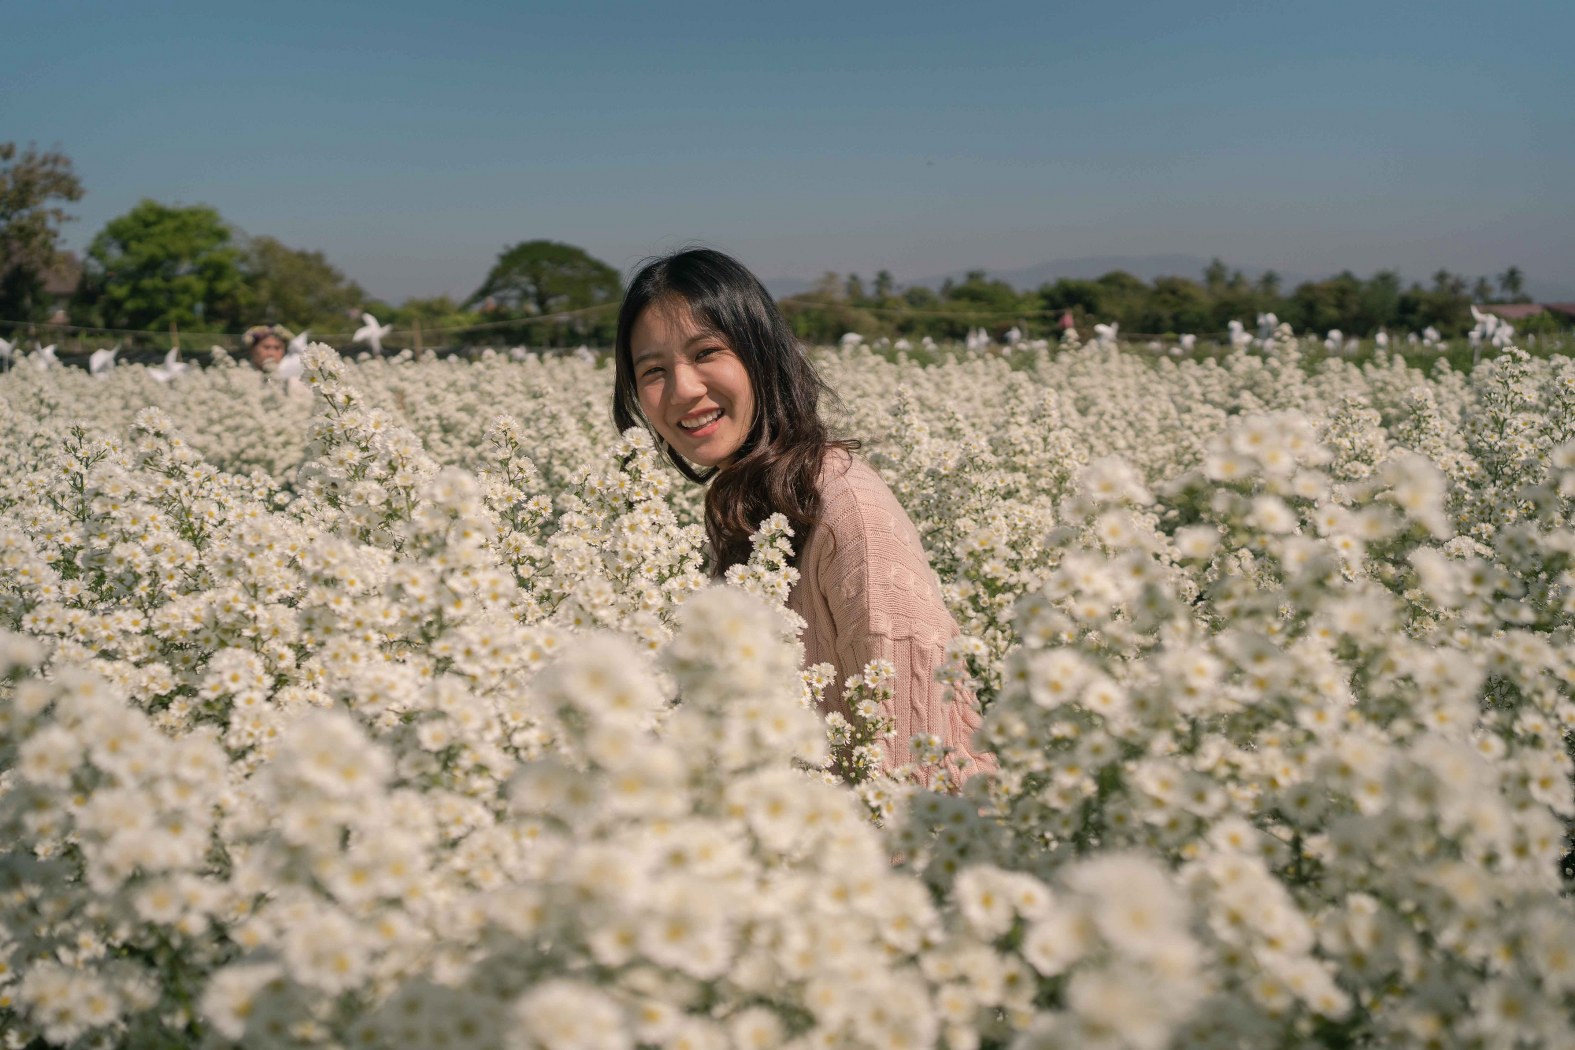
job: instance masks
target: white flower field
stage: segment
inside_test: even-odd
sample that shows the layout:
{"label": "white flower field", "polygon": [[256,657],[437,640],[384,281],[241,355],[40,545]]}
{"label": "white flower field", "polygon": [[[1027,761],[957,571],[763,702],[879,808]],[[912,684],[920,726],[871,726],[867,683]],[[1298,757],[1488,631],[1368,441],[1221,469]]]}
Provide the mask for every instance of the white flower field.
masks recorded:
{"label": "white flower field", "polygon": [[[1468,374],[1331,358],[1310,366],[1285,328],[1264,347],[1182,362],[1099,345],[1043,353],[1026,368],[983,355],[923,367],[860,348],[820,352],[820,368],[844,401],[834,429],[857,439],[921,530],[963,634],[946,675],[975,686],[999,769],[950,796],[875,777],[849,786],[828,771],[871,765],[814,712],[813,692],[842,686],[799,668],[778,531],[728,586],[706,582],[700,498],[636,431],[617,439],[609,421],[611,367],[579,358],[348,361],[321,347],[306,354],[308,392],[236,365],[197,369],[163,384],[137,365],[107,373],[17,367],[0,385],[0,1025],[5,1045],[744,1050],[862,1048],[1575,1047],[1575,921],[1564,864],[1575,799],[1567,741],[1575,716],[1575,359],[1505,350]],[[855,689],[880,697],[878,668]]]}

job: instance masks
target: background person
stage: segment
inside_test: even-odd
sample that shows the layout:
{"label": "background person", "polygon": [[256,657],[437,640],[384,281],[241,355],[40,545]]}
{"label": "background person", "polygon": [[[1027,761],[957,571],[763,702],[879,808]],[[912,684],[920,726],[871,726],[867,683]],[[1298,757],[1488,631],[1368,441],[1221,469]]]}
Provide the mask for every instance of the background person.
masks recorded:
{"label": "background person", "polygon": [[614,421],[621,431],[639,425],[653,431],[659,446],[686,478],[709,485],[704,508],[714,577],[749,558],[751,533],[773,512],[785,514],[795,531],[795,564],[801,574],[788,603],[807,623],[803,637],[806,664],[831,663],[837,675],[821,707],[853,718],[841,694],[841,684],[875,658],[890,661],[896,669],[893,700],[882,713],[895,724],[894,737],[881,739],[886,770],[912,762],[910,741],[915,734],[933,734],[954,751],[942,763],[953,784],[996,767],[994,756],[970,750],[971,735],[981,721],[973,695],[959,688],[950,702],[934,676],[957,629],[912,522],[874,469],[853,454],[857,441],[831,439],[817,406],[826,389],[775,303],[755,276],[733,258],[711,249],[690,249],[647,263],[632,280],[621,307],[615,345]]}
{"label": "background person", "polygon": [[250,327],[242,334],[242,341],[252,366],[263,372],[273,372],[285,356],[288,341],[294,334],[280,324],[264,324]]}

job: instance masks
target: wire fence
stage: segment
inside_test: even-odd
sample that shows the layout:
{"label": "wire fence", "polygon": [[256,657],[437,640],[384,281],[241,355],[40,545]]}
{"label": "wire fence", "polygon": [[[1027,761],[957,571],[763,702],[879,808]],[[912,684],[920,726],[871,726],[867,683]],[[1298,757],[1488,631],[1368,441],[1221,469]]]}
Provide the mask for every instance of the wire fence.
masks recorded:
{"label": "wire fence", "polygon": [[[155,344],[162,348],[180,346],[182,353],[209,354],[216,344],[228,351],[242,347],[244,333],[220,331],[181,329],[174,325],[162,330],[118,328],[46,322],[25,322],[0,319],[0,330],[10,330],[13,341],[25,338],[43,345],[56,342],[58,355],[87,355],[94,349],[82,345],[85,341],[111,339],[122,343],[129,338]],[[620,304],[613,302],[580,309],[453,326],[424,326],[419,323],[394,327],[382,336],[382,341],[424,349],[433,339],[440,345],[444,340],[460,334],[493,330],[514,329],[538,324],[559,323],[615,310]],[[314,341],[339,346],[355,345],[356,330],[332,331],[309,330]],[[69,348],[57,345],[67,341],[75,344]]]}
{"label": "wire fence", "polygon": [[[183,354],[208,355],[217,346],[230,353],[243,347],[243,332],[180,329],[173,325],[163,330],[120,328],[44,322],[29,322],[0,319],[0,331],[9,331],[20,352],[23,339],[40,345],[56,344],[58,357],[88,356],[96,348],[86,344],[109,339],[124,344],[128,339],[152,346],[128,349],[128,357],[139,357],[178,346]],[[543,324],[557,324],[604,314],[617,309],[620,303],[610,302],[579,309],[450,326],[413,324],[393,326],[380,340],[398,349],[450,349],[444,344],[462,336],[491,331],[517,330]],[[1026,323],[1036,319],[1062,319],[1065,310],[928,309],[856,305],[805,296],[791,296],[776,301],[788,313],[815,309],[844,308],[875,315],[958,321],[979,326]],[[309,330],[313,341],[343,347],[356,346],[356,330],[330,331]],[[1125,341],[1142,342],[1177,338],[1175,333],[1133,333],[1120,333]],[[1192,333],[1199,342],[1229,341],[1230,331]],[[1059,326],[1050,334],[1059,337]]]}

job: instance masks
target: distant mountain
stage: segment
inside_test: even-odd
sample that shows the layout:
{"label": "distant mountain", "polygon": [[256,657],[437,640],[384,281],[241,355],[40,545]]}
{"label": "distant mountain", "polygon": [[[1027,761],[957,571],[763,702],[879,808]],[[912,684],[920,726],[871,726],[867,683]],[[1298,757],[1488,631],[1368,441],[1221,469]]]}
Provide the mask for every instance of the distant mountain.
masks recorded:
{"label": "distant mountain", "polygon": [[813,289],[817,282],[813,280],[797,278],[763,278],[762,282],[770,294],[779,299],[798,295]]}

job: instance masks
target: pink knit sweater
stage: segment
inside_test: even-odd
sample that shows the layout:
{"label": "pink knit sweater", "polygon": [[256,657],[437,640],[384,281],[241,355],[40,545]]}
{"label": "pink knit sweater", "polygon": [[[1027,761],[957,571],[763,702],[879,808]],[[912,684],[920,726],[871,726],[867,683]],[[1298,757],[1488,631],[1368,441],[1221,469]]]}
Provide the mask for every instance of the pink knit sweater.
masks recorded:
{"label": "pink knit sweater", "polygon": [[799,562],[800,578],[789,595],[788,605],[808,622],[803,635],[806,666],[824,662],[834,665],[836,678],[822,699],[822,710],[850,716],[841,694],[846,677],[860,673],[870,659],[888,659],[897,670],[892,706],[884,713],[895,723],[895,736],[883,742],[887,770],[910,761],[912,736],[932,732],[955,751],[944,763],[960,783],[972,775],[997,769],[993,754],[971,750],[971,735],[981,720],[973,694],[958,688],[951,703],[943,699],[943,686],[933,679],[948,641],[960,631],[943,603],[938,580],[922,547],[915,527],[883,480],[867,463],[836,448],[827,453],[820,477],[821,519],[808,538]]}

